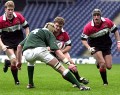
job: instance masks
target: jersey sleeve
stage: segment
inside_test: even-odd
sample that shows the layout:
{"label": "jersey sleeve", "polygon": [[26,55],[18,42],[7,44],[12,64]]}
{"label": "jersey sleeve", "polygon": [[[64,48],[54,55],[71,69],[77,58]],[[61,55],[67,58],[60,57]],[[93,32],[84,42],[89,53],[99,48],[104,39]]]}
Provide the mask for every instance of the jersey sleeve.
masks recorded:
{"label": "jersey sleeve", "polygon": [[71,42],[69,34],[67,32],[63,32],[64,34],[64,42],[66,46],[71,46]]}
{"label": "jersey sleeve", "polygon": [[111,33],[114,33],[117,29],[117,27],[110,19],[106,18],[107,21],[110,29],[111,29]]}
{"label": "jersey sleeve", "polygon": [[20,20],[20,22],[23,28],[29,27],[28,23],[24,17],[23,18],[22,14],[18,13],[18,16]]}
{"label": "jersey sleeve", "polygon": [[83,40],[87,40],[89,35],[88,32],[89,34],[89,30],[87,26],[86,25],[83,29],[83,31],[81,35],[81,39]]}
{"label": "jersey sleeve", "polygon": [[0,36],[2,32],[2,23],[0,21]]}

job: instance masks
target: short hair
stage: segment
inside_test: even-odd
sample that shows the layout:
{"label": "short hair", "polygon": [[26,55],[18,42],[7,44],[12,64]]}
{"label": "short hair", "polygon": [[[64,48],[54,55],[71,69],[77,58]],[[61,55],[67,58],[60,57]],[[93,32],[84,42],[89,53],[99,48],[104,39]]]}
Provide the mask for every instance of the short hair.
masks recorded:
{"label": "short hair", "polygon": [[4,6],[5,8],[10,7],[16,8],[15,7],[15,5],[13,1],[11,0],[10,0],[6,2]]}
{"label": "short hair", "polygon": [[64,25],[65,23],[65,22],[64,18],[60,17],[56,17],[54,20],[54,23],[56,23],[56,22],[60,24],[60,25]]}
{"label": "short hair", "polygon": [[50,22],[49,22],[45,24],[44,28],[47,28],[49,31],[54,32],[55,30],[54,23]]}

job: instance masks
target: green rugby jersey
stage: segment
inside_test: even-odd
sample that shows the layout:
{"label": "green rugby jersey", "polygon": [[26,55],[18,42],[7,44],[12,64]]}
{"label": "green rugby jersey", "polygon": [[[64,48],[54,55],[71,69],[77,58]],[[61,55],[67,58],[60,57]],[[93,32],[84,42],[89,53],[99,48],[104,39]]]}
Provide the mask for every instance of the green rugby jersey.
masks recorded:
{"label": "green rugby jersey", "polygon": [[[59,48],[57,45],[55,36],[54,36],[52,32],[49,31],[45,28],[39,28],[41,29],[36,29],[30,32],[29,36],[20,43],[23,47],[23,51],[25,51],[27,49],[39,47],[48,47],[48,45],[51,49],[52,50],[58,50]],[[23,45],[24,43],[24,47]]]}

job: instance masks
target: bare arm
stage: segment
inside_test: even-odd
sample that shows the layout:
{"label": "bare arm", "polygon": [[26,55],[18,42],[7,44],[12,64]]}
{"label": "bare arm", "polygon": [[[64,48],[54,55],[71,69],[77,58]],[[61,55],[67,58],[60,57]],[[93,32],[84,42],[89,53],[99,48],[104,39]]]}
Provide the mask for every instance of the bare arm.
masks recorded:
{"label": "bare arm", "polygon": [[23,46],[19,45],[17,47],[17,65],[18,69],[21,69],[22,61],[21,63],[22,59],[22,47]]}
{"label": "bare arm", "polygon": [[74,72],[78,71],[77,70],[76,65],[75,64],[71,64],[69,61],[61,51],[62,50],[56,50],[55,53],[58,57],[59,59],[60,57],[60,60],[64,61],[62,62],[69,65],[68,68]]}
{"label": "bare arm", "polygon": [[88,44],[87,40],[81,40],[84,46],[88,49],[90,48],[89,44]]}
{"label": "bare arm", "polygon": [[21,63],[22,57],[22,47],[23,46],[19,45],[17,47],[17,59],[18,63]]}
{"label": "bare arm", "polygon": [[30,32],[29,27],[28,27],[24,29],[26,30],[25,31],[26,37],[28,36]]}
{"label": "bare arm", "polygon": [[116,41],[120,41],[120,36],[118,30],[114,33]]}
{"label": "bare arm", "polygon": [[82,40],[83,45],[88,49],[88,51],[92,53],[95,52],[95,47],[90,47],[87,41],[88,40]]}
{"label": "bare arm", "polygon": [[114,33],[115,37],[115,38],[117,42],[117,47],[120,52],[120,36],[118,30]]}
{"label": "bare arm", "polygon": [[67,46],[63,49],[61,49],[62,53],[65,53],[70,51],[71,47],[72,46]]}
{"label": "bare arm", "polygon": [[55,53],[61,61],[62,60],[65,58],[65,57],[63,53],[62,54],[61,50],[56,50]]}

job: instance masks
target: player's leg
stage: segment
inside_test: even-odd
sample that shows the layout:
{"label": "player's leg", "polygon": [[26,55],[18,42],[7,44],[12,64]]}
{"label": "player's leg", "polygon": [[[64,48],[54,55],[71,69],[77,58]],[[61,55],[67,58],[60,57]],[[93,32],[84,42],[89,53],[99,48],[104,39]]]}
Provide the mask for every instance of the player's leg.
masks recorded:
{"label": "player's leg", "polygon": [[80,85],[78,81],[74,78],[68,69],[64,68],[64,66],[59,62],[57,58],[52,55],[48,52],[47,51],[45,52],[40,56],[43,60],[43,61],[49,65],[54,69],[60,73],[62,75],[70,82],[73,84],[76,84],[79,88]]}
{"label": "player's leg", "polygon": [[[74,72],[71,70],[70,70],[74,75],[79,82],[84,84],[88,84],[90,82],[85,78],[80,76],[79,71],[78,73],[78,69],[76,72]],[[66,56],[64,57],[68,58],[69,62],[70,61],[73,65],[74,63],[71,58],[68,52],[63,54]],[[73,86],[75,86],[74,84]]]}
{"label": "player's leg", "polygon": [[33,76],[34,74],[34,63],[33,65],[34,61],[32,64],[30,63],[27,64],[28,77],[29,83],[27,86],[28,90],[30,88],[34,88]]}
{"label": "player's leg", "polygon": [[8,49],[7,48],[6,53],[10,60],[11,64],[10,68],[11,66],[11,71],[16,85],[19,85],[18,74],[18,70],[16,66],[16,61],[17,63],[15,53],[13,49]]}
{"label": "player's leg", "polygon": [[[106,68],[109,70],[112,68],[112,58],[111,54],[107,55],[104,56]],[[106,74],[106,82],[104,82],[104,85],[108,85],[107,76]]]}
{"label": "player's leg", "polygon": [[100,68],[99,64],[96,60],[96,63],[95,63],[98,70]]}
{"label": "player's leg", "polygon": [[8,70],[8,66],[9,68],[11,64],[10,60],[6,59],[4,60],[4,64],[3,71],[6,73]]}
{"label": "player's leg", "polygon": [[106,55],[104,56],[106,67],[109,71],[112,67],[112,57],[110,53],[109,55]]}
{"label": "player's leg", "polygon": [[93,55],[97,61],[100,67],[99,70],[101,77],[103,81],[103,85],[106,84],[108,84],[107,79],[107,73],[106,69],[105,62],[102,51],[98,51],[94,54]]}
{"label": "player's leg", "polygon": [[60,63],[59,65],[59,61],[52,55],[50,53],[47,49],[48,48],[43,47],[39,47],[31,50],[30,49],[23,52],[23,54],[28,62],[34,61],[37,60],[43,61],[44,62],[49,64],[47,65],[49,65],[60,73],[67,77],[69,77],[67,78],[71,81],[70,82],[75,84],[82,90],[89,90],[90,88],[89,87],[85,87],[81,85],[80,84],[72,75],[69,71],[70,70],[65,69]]}
{"label": "player's leg", "polygon": [[53,58],[52,60],[48,62],[48,66],[49,65],[57,71],[63,76],[66,78],[64,79],[68,79],[66,80],[73,84],[76,84],[79,89],[82,90],[90,90],[90,88],[88,87],[86,87],[80,84],[74,77],[69,70],[70,69],[67,69],[61,64],[60,63],[56,58]]}
{"label": "player's leg", "polygon": [[[25,51],[24,50],[23,55],[27,61],[28,62],[27,66],[28,78],[28,82],[29,80],[27,87],[28,89],[33,88],[34,88],[34,80],[33,82],[34,74],[34,67],[35,61],[36,59],[34,58],[37,58],[38,55],[37,55],[39,52],[40,51],[36,52],[38,51],[35,51],[35,49],[29,49]],[[37,54],[35,53],[37,52]]]}

